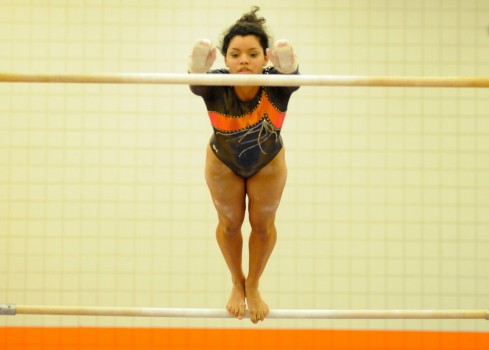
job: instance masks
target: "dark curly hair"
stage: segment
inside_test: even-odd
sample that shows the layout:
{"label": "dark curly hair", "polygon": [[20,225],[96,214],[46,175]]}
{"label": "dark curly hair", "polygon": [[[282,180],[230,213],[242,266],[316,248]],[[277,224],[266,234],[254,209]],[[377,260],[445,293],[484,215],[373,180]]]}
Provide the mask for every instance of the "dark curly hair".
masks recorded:
{"label": "dark curly hair", "polygon": [[269,46],[269,42],[271,38],[268,33],[265,25],[266,21],[264,17],[259,17],[255,14],[259,11],[259,6],[254,6],[250,11],[242,15],[240,19],[227,30],[223,33],[219,49],[223,56],[226,56],[227,51],[231,40],[236,36],[242,36],[253,35],[257,37],[263,49],[264,53]]}

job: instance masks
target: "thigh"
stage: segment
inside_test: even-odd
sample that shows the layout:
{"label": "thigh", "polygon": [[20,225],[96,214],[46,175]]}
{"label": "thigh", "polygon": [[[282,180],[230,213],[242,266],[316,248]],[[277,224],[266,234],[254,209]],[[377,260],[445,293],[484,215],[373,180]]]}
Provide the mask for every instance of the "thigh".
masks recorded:
{"label": "thigh", "polygon": [[205,176],[208,187],[221,224],[228,226],[232,230],[239,229],[244,219],[245,211],[245,199],[246,193],[245,184],[245,180],[237,175],[216,157],[212,150],[208,146],[206,157]]}
{"label": "thigh", "polygon": [[257,227],[267,227],[274,223],[275,215],[279,205],[285,185],[287,176],[287,169],[285,161],[285,152],[283,148],[276,157],[267,166],[262,169],[254,176],[247,181],[247,192],[249,200],[249,216],[251,225]]}

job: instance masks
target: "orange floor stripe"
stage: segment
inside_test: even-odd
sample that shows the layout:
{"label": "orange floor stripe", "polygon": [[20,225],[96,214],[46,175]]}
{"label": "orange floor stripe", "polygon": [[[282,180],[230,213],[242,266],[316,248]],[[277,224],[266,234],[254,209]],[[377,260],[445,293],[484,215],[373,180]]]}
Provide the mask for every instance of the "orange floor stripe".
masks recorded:
{"label": "orange floor stripe", "polygon": [[0,349],[11,350],[122,350],[190,349],[195,350],[216,350],[220,349],[235,350],[260,348],[265,349],[296,350],[305,349],[365,350],[462,350],[489,350],[489,333],[402,331],[323,330],[272,329],[268,330],[240,329],[194,329],[168,328],[164,329],[148,328],[49,328],[5,327],[0,329]]}

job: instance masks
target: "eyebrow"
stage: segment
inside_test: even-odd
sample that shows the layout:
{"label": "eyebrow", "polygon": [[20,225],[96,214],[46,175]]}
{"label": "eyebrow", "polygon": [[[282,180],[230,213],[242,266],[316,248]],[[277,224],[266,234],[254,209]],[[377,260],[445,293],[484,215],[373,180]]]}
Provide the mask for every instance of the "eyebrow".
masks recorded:
{"label": "eyebrow", "polygon": [[[260,50],[260,48],[256,47],[254,47],[249,49],[246,51]],[[230,50],[238,51],[242,51],[238,48],[235,48],[231,47]]]}

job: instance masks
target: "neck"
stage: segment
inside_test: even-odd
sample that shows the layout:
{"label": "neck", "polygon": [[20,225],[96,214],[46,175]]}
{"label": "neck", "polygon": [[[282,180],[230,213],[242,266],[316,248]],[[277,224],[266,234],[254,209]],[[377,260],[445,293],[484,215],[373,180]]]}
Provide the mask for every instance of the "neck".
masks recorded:
{"label": "neck", "polygon": [[254,98],[260,89],[260,87],[258,86],[235,86],[234,88],[237,95],[240,100],[244,101],[248,101]]}

